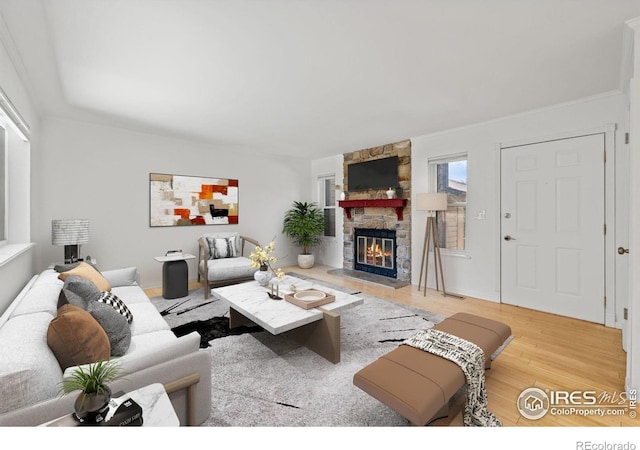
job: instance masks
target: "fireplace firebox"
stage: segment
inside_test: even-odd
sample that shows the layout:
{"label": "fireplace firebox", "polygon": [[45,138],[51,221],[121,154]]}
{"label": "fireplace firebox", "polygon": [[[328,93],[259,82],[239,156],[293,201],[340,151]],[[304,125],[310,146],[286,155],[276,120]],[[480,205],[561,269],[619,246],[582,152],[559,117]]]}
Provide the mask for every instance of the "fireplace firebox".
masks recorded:
{"label": "fireplace firebox", "polygon": [[396,257],[396,232],[393,230],[355,228],[354,233],[354,269],[361,271],[389,277],[393,278],[397,278]]}

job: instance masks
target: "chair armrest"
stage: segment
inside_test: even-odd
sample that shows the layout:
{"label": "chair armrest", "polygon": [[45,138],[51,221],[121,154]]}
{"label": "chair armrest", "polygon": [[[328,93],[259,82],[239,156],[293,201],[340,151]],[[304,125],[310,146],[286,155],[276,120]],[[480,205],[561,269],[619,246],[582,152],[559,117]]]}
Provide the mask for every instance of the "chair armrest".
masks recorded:
{"label": "chair armrest", "polygon": [[259,246],[260,244],[258,241],[252,238],[244,236],[240,236],[241,244],[241,249],[240,256],[244,256],[244,251],[245,243],[248,242],[254,245],[255,246]]}
{"label": "chair armrest", "polygon": [[200,269],[200,262],[203,261],[204,263],[203,274],[202,274],[205,280],[205,286],[208,281],[208,269],[209,251],[209,247],[207,243],[204,238],[199,238],[198,241],[198,272]]}

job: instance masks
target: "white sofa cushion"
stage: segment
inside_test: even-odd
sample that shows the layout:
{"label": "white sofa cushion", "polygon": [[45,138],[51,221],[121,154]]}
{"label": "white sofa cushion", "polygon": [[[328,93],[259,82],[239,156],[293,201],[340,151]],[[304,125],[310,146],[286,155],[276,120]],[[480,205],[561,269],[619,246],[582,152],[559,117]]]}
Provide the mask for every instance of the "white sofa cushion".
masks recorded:
{"label": "white sofa cushion", "polygon": [[34,284],[46,284],[50,286],[57,286],[62,287],[63,281],[58,278],[59,273],[52,269],[47,269],[42,271],[37,279]]}
{"label": "white sofa cushion", "polygon": [[56,315],[58,298],[61,284],[57,287],[53,289],[46,284],[38,283],[36,282],[21,300],[12,313],[12,318],[21,315],[26,315],[38,312],[45,312],[54,315]]}
{"label": "white sofa cushion", "polygon": [[120,287],[115,287],[110,290],[128,306],[135,304],[144,303],[149,303],[150,301],[148,297],[144,292],[139,286],[118,286]]}
{"label": "white sofa cushion", "polygon": [[[207,261],[208,265],[208,281],[218,281],[239,278],[251,277],[256,270],[250,266],[251,260],[246,257],[239,256],[234,258],[228,258],[211,260]],[[201,262],[201,270],[204,270],[204,262]]]}
{"label": "white sofa cushion", "polygon": [[29,378],[29,388],[25,391],[5,392],[0,401],[0,412],[7,411],[5,404],[14,404],[28,405],[57,396],[58,390],[58,385],[62,378],[62,371],[55,356],[47,344],[47,329],[54,315],[44,312],[38,312],[27,315],[19,315],[11,318],[0,329],[0,374],[4,380],[13,384],[22,382],[22,378],[25,374],[12,376],[8,374],[26,371]]}
{"label": "white sofa cushion", "polygon": [[55,315],[57,310],[58,295],[64,283],[57,278],[57,272],[50,270],[45,270],[35,279],[28,290],[26,290],[16,303],[10,317],[38,312],[46,312]]}
{"label": "white sofa cushion", "polygon": [[138,283],[138,273],[136,267],[130,267],[128,268],[116,269],[104,271],[102,273],[103,277],[109,282],[112,288],[123,286],[136,286]]}
{"label": "white sofa cushion", "polygon": [[[118,362],[123,372],[125,379],[127,373],[133,373],[150,367],[185,355],[199,350],[200,336],[197,332],[193,332],[187,335],[178,338],[170,331],[159,331],[133,337],[128,352],[124,356],[111,359]],[[69,377],[74,367],[70,367],[65,370],[64,375],[65,378]]]}
{"label": "white sofa cushion", "polygon": [[136,303],[128,306],[133,316],[133,320],[131,324],[131,330],[132,336],[135,336],[156,331],[170,330],[169,326],[162,316],[159,314],[157,309],[147,299],[147,303]]}

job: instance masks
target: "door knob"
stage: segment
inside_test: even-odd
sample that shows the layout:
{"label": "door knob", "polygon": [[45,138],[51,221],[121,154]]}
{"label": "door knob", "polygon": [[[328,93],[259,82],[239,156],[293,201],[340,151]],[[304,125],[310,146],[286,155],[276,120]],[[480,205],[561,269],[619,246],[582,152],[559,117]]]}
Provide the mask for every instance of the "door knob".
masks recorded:
{"label": "door knob", "polygon": [[511,237],[512,236],[506,235],[504,238],[505,241],[509,241],[514,240],[516,239]]}
{"label": "door knob", "polygon": [[618,253],[621,255],[625,255],[623,254],[629,253],[629,249],[626,249],[622,247],[618,247]]}

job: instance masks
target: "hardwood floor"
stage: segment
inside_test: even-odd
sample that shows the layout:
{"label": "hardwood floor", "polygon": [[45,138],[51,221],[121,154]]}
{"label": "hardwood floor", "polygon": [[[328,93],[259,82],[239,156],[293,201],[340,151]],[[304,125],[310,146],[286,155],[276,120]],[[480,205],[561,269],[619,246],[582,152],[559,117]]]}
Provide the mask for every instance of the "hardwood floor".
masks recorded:
{"label": "hardwood floor", "polygon": [[[345,277],[334,276],[327,273],[330,267],[316,266],[303,272],[308,276],[356,289],[381,298],[447,315],[459,312],[466,312],[501,321],[511,326],[514,339],[494,362],[486,377],[490,410],[502,420],[504,426],[635,426],[640,425],[640,420],[630,418],[628,414],[612,417],[586,417],[575,415],[560,416],[548,414],[541,419],[534,421],[522,417],[517,408],[517,398],[523,390],[530,387],[537,387],[542,389],[571,391],[582,390],[596,391],[597,395],[605,392],[611,395],[623,393],[626,368],[626,355],[622,348],[621,331],[601,325],[542,312],[467,297],[462,300],[443,296],[441,292],[428,289],[426,296],[414,286],[393,289]],[[460,414],[450,425],[462,425],[462,419]],[[296,267],[290,267],[290,271],[301,271]]]}
{"label": "hardwood floor", "polygon": [[[443,296],[441,292],[427,290],[426,296],[414,286],[394,289],[350,278],[327,274],[331,267],[315,266],[311,269],[288,267],[283,269],[306,274],[311,277],[354,289],[395,302],[447,315],[459,312],[466,312],[501,321],[511,326],[514,339],[494,362],[486,377],[490,410],[502,421],[504,426],[638,426],[640,421],[629,416],[628,412],[621,416],[611,416],[553,415],[549,413],[539,420],[532,421],[522,417],[517,408],[517,398],[523,390],[530,387],[537,387],[543,390],[584,391],[595,391],[598,396],[602,394],[619,395],[623,392],[626,367],[626,355],[622,348],[620,330],[592,323],[551,314],[467,297],[462,300]],[[463,425],[460,413],[450,425]],[[605,412],[612,408],[602,407]]]}

